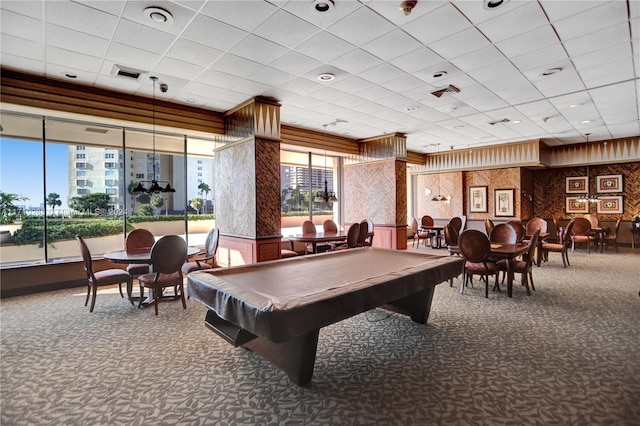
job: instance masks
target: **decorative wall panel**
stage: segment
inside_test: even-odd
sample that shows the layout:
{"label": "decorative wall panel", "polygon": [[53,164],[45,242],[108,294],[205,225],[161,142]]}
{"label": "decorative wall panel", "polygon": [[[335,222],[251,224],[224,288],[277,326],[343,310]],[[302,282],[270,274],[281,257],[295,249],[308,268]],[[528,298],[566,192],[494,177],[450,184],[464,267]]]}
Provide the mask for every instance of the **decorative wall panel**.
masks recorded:
{"label": "decorative wall panel", "polygon": [[[586,176],[586,166],[569,168],[561,168],[546,170],[533,170],[534,188],[534,215],[546,218],[559,217],[568,219],[579,215],[573,215],[565,213],[565,177]],[[623,192],[615,195],[622,195],[624,200],[624,212],[622,216],[624,220],[631,220],[636,214],[640,214],[640,162],[590,166],[589,181],[591,192],[595,194],[595,184],[596,176],[623,174]],[[596,214],[596,206],[590,206],[591,213],[597,216],[599,220],[608,220],[617,219],[618,215],[604,214]]]}
{"label": "decorative wall panel", "polygon": [[[396,166],[396,160],[381,161],[348,165],[344,167],[344,196],[342,200],[345,214],[345,223],[354,223],[366,218],[370,219],[376,224],[396,225],[397,215],[397,209],[396,203],[399,196],[406,199],[406,162],[400,182],[404,182],[405,188],[403,194],[398,194],[398,172]],[[399,223],[404,223],[405,218]]]}
{"label": "decorative wall panel", "polygon": [[228,145],[217,150],[216,149],[214,175],[215,173],[214,186],[216,225],[222,233],[251,237],[256,238],[256,161],[255,144],[252,137],[243,141]]}
{"label": "decorative wall panel", "polygon": [[611,164],[625,162],[632,162],[640,160],[640,137],[606,141],[587,144],[571,145],[556,147],[550,150],[548,166],[555,167],[605,163]]}
{"label": "decorative wall panel", "polygon": [[[521,177],[520,168],[508,168],[506,169],[496,169],[466,172],[463,173],[464,184],[463,191],[465,199],[464,208],[468,219],[483,220],[486,218],[494,218],[494,189],[515,189],[515,217],[512,219],[521,219],[521,201],[519,195],[521,192]],[[487,201],[488,213],[469,213],[467,196],[469,186],[488,186],[488,197]]]}
{"label": "decorative wall panel", "polygon": [[[418,222],[423,215],[428,215],[437,220],[447,221],[453,217],[465,214],[463,207],[463,176],[462,172],[450,172],[452,173],[430,174],[418,175],[416,179],[416,206],[414,206],[415,214]],[[441,201],[430,201],[436,195],[451,196],[451,201],[449,204]],[[427,194],[427,190],[432,191]]]}
{"label": "decorative wall panel", "polygon": [[257,202],[256,209],[256,237],[263,237],[280,235],[281,231],[280,180],[280,172],[279,168],[280,154],[280,144],[275,141],[257,138],[255,143],[256,157],[256,167],[255,174],[259,177],[255,183],[256,189],[256,198]]}

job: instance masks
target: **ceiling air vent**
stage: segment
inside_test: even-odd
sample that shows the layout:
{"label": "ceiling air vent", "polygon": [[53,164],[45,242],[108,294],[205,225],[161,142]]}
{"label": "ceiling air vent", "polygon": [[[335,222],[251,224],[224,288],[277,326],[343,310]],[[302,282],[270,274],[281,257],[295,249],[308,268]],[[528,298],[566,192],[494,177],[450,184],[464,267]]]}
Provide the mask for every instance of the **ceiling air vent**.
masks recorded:
{"label": "ceiling air vent", "polygon": [[460,92],[460,89],[452,85],[447,86],[447,87],[431,92],[431,94],[439,98],[445,94],[449,94],[458,93]]}
{"label": "ceiling air vent", "polygon": [[86,132],[97,133],[102,134],[106,134],[108,131],[108,129],[92,127],[87,127],[83,130]]}
{"label": "ceiling air vent", "polygon": [[501,120],[494,121],[487,123],[493,126],[494,125],[500,123],[507,123],[511,121],[512,120],[506,119],[508,118],[504,118]]}
{"label": "ceiling air vent", "polygon": [[145,71],[139,70],[121,65],[115,64],[112,69],[111,73],[112,75],[126,78],[140,81],[142,76],[147,73]]}

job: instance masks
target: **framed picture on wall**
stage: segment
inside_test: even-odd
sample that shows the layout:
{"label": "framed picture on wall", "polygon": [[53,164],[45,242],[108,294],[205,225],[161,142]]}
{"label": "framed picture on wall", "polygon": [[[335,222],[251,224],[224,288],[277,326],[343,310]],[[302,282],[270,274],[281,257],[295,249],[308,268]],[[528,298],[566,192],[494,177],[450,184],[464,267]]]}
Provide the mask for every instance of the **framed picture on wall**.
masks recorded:
{"label": "framed picture on wall", "polygon": [[608,196],[604,197],[600,197],[597,204],[597,214],[622,214],[624,209],[623,196]]}
{"label": "framed picture on wall", "polygon": [[588,176],[582,176],[580,177],[565,177],[565,191],[567,194],[576,193],[580,194],[589,192],[588,189]]}
{"label": "framed picture on wall", "polygon": [[623,177],[620,173],[620,175],[609,175],[597,176],[596,179],[597,184],[596,191],[599,193],[616,193],[623,192]]}
{"label": "framed picture on wall", "polygon": [[584,214],[589,213],[589,202],[580,202],[578,197],[566,197],[565,212],[569,214]]}
{"label": "framed picture on wall", "polygon": [[469,186],[469,196],[468,200],[469,204],[469,213],[484,213],[488,212],[487,200],[488,194],[488,186]]}
{"label": "framed picture on wall", "polygon": [[515,216],[514,196],[515,190],[513,189],[495,189],[494,192],[494,206],[495,210],[494,215],[497,217],[511,217]]}

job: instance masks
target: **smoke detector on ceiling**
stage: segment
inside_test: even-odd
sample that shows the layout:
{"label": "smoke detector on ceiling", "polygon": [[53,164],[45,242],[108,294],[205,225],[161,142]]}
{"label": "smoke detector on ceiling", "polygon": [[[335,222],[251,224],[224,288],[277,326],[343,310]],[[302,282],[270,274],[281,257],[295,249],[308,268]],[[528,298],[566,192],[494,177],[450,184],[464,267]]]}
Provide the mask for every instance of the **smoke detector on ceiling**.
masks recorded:
{"label": "smoke detector on ceiling", "polygon": [[417,0],[415,1],[403,1],[400,6],[400,10],[402,10],[406,16],[410,15],[413,9],[416,5],[417,4]]}
{"label": "smoke detector on ceiling", "polygon": [[450,85],[444,88],[440,89],[439,89],[433,92],[431,92],[431,94],[439,98],[444,95],[447,94],[459,93],[460,89],[452,85]]}

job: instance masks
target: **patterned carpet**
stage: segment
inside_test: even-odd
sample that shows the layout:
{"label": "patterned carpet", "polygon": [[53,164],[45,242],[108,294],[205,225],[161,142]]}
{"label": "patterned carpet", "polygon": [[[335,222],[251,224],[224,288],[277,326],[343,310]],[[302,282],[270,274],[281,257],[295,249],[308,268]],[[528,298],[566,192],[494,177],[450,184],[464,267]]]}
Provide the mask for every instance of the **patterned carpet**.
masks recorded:
{"label": "patterned carpet", "polygon": [[[112,288],[99,293],[94,314],[84,307],[84,289],[71,289],[1,300],[0,309],[1,331],[1,424],[11,425],[403,425],[640,425],[640,250],[627,249],[620,253],[570,253],[571,268],[563,268],[559,255],[550,254],[551,261],[534,270],[535,293],[527,297],[523,287],[515,284],[513,299],[507,299],[506,290],[484,297],[484,287],[478,284],[459,295],[456,279],[452,289],[447,283],[437,286],[428,326],[416,324],[405,317],[377,309],[322,329],[313,381],[308,387],[294,386],[282,372],[247,350],[232,347],[202,325],[206,309],[193,300],[184,311],[179,302],[161,304],[158,318],[149,309],[135,309]],[[433,253],[433,249],[421,247],[420,251]]]}

